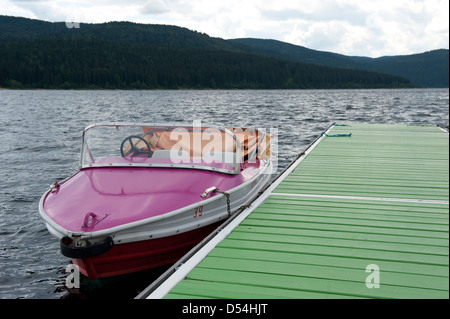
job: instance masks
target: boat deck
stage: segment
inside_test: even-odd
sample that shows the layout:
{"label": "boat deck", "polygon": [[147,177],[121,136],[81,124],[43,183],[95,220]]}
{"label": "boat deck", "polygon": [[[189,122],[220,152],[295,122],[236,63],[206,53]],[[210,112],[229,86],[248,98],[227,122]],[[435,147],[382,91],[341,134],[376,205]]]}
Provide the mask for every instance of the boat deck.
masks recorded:
{"label": "boat deck", "polygon": [[360,124],[334,125],[280,176],[258,199],[190,258],[179,265],[174,273],[155,288],[147,298],[263,298],[449,298],[449,134],[438,127],[422,126]]}

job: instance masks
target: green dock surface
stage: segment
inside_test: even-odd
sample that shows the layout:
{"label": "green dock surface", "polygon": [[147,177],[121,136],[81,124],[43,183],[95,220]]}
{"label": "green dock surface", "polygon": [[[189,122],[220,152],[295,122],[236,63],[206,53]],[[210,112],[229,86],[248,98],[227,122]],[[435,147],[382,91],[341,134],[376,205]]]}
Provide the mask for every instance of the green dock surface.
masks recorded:
{"label": "green dock surface", "polygon": [[172,288],[165,298],[264,298],[449,298],[449,135],[438,127],[424,126],[354,124],[332,126],[323,138],[271,192],[263,203],[256,208],[190,272]]}

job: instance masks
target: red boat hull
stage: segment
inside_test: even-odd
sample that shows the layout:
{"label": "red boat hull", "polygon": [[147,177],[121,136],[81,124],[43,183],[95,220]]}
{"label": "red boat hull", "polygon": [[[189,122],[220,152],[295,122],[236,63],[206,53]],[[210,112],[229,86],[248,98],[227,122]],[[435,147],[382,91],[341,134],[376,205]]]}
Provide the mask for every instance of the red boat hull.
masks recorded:
{"label": "red boat hull", "polygon": [[79,268],[80,272],[92,280],[101,278],[121,275],[154,268],[165,265],[173,264],[218,227],[223,221],[191,231],[172,236],[129,243],[113,245],[110,250],[98,256],[80,259],[72,259],[73,263]]}

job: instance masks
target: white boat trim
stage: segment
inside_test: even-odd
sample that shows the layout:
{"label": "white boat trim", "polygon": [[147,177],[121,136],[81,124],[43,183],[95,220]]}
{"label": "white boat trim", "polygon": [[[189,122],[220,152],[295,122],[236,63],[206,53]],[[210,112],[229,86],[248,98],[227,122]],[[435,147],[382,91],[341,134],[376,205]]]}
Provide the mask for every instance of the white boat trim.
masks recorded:
{"label": "white boat trim", "polygon": [[[196,208],[200,205],[204,206],[221,199],[226,196],[222,194],[217,194],[212,197],[164,214],[152,217],[102,230],[90,232],[76,232],[70,231],[61,226],[51,219],[45,212],[43,205],[45,198],[52,190],[48,190],[41,198],[39,204],[39,212],[41,216],[47,224],[47,227],[52,234],[60,234],[58,237],[68,236],[83,239],[88,239],[101,238],[119,233],[128,230],[173,217],[174,216],[181,214],[188,210],[192,210]],[[270,161],[261,161],[264,163],[260,173],[256,175],[247,181],[227,191],[230,195],[248,186],[260,177],[266,175],[269,179],[272,168],[272,162]],[[183,230],[178,226],[178,232],[174,231],[173,235],[198,228],[187,225]],[[123,238],[123,240],[118,236],[113,239],[115,243],[121,243],[133,241],[128,235],[128,239]],[[139,234],[138,238],[143,238],[143,234]],[[149,239],[150,233],[145,236]],[[156,238],[153,234],[151,238]],[[201,194],[199,194],[199,198],[201,198]],[[215,217],[219,218],[221,215]],[[53,228],[51,231],[49,227]],[[167,236],[168,234],[163,235]]]}
{"label": "white boat trim", "polygon": [[80,169],[92,168],[111,167],[125,167],[129,168],[129,167],[152,168],[168,168],[195,169],[199,170],[212,171],[221,173],[235,175],[239,174],[239,168],[232,171],[227,169],[217,168],[198,165],[194,165],[189,163],[181,164],[174,164],[152,163],[97,163],[93,164],[84,164]]}

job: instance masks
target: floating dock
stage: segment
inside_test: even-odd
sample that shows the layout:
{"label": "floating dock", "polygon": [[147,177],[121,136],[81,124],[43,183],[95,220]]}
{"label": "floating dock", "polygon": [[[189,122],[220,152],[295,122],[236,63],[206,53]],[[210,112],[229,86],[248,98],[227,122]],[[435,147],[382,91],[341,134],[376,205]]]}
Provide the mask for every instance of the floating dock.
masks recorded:
{"label": "floating dock", "polygon": [[190,255],[180,261],[172,270],[140,294],[137,298],[210,298],[261,299],[284,298],[449,298],[449,133],[434,126],[386,125],[348,123],[333,125],[274,181],[266,191],[218,232],[214,234]]}

